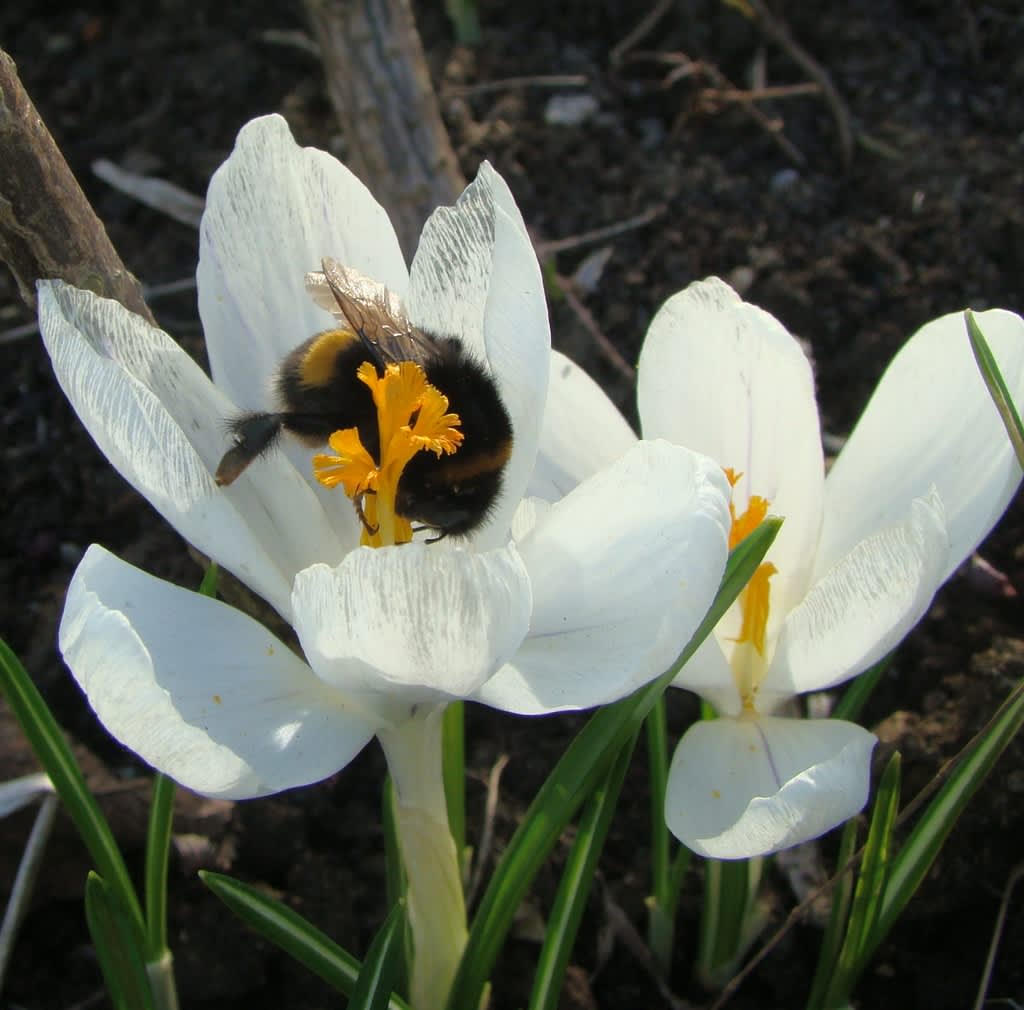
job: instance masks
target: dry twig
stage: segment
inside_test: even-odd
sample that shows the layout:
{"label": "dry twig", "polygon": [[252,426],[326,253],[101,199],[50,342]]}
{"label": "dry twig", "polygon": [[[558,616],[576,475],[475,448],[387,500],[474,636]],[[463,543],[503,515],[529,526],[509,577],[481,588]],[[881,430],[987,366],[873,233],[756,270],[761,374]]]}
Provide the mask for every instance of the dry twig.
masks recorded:
{"label": "dry twig", "polygon": [[672,8],[674,0],[658,0],[654,7],[643,17],[625,37],[610,50],[609,57],[610,64],[614,67],[620,63],[627,52],[650,33],[666,13]]}
{"label": "dry twig", "polygon": [[555,254],[606,240],[642,227],[654,221],[666,212],[666,205],[658,204],[639,214],[615,223],[575,235],[553,240],[538,240],[534,244],[538,257],[543,260]]}
{"label": "dry twig", "polygon": [[152,323],[153,318],[145,303],[139,283],[125,267],[21,83],[13,60],[6,52],[0,51],[0,190],[0,257],[10,266],[22,297],[30,307],[35,308],[35,281],[44,278],[56,278],[117,300]]}
{"label": "dry twig", "polygon": [[555,278],[567,303],[594,341],[599,351],[612,366],[631,384],[635,381],[635,370],[622,355],[611,340],[601,329],[595,318],[576,293],[572,279],[556,273]]}
{"label": "dry twig", "polygon": [[438,206],[453,204],[465,184],[439,111],[421,43],[408,0],[305,0],[305,6],[322,60],[329,95],[348,147],[347,163],[357,176],[372,185],[376,197],[388,212],[407,258],[415,250],[425,218]]}
{"label": "dry twig", "polygon": [[819,86],[836,122],[841,163],[844,170],[848,168],[852,160],[854,145],[850,114],[845,102],[834,85],[829,74],[793,36],[783,20],[770,12],[762,0],[746,0],[755,13],[757,23],[764,33],[787,53]]}

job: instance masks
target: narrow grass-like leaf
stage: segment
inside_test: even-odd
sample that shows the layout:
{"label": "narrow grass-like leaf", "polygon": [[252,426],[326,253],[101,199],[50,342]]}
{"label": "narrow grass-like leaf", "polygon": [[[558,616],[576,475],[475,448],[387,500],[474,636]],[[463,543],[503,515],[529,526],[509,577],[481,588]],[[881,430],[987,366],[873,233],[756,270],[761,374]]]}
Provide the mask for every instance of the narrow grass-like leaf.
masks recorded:
{"label": "narrow grass-like leaf", "polygon": [[900,757],[896,752],[892,757],[881,780],[874,804],[871,823],[861,862],[843,946],[825,998],[825,1007],[845,1006],[864,964],[863,954],[865,945],[878,918],[890,863],[893,826],[899,806],[900,784]]}
{"label": "narrow grass-like leaf", "polygon": [[879,917],[864,946],[861,969],[887,934],[926,875],[945,840],[969,801],[986,777],[1003,751],[1024,724],[1024,681],[1020,681],[978,738],[969,753],[954,770],[920,817],[907,841],[893,860]]}
{"label": "narrow grass-like leaf", "polygon": [[[394,790],[392,779],[389,774],[385,779],[382,791],[382,820],[384,839],[386,896],[389,907],[394,907],[406,897],[407,881],[400,850],[396,820]],[[401,993],[408,993],[409,972],[413,956],[412,934],[407,915],[404,921],[402,951],[398,966],[395,987]]]}
{"label": "narrow grass-like leaf", "polygon": [[465,769],[464,746],[464,704],[460,701],[448,704],[443,716],[443,730],[442,769],[450,829],[461,864],[464,860],[465,844]]}
{"label": "narrow grass-like leaf", "polygon": [[657,701],[645,721],[647,748],[650,803],[651,871],[651,894],[648,900],[648,943],[655,961],[663,975],[667,974],[671,961],[677,893],[672,890],[672,840],[664,814],[664,805],[668,774],[668,747],[665,703],[663,695]]}
{"label": "narrow grass-like leaf", "polygon": [[[237,915],[258,932],[308,968],[334,988],[349,996],[355,991],[361,963],[299,914],[282,902],[268,896],[254,887],[224,875],[206,871],[198,871],[205,885]],[[393,994],[387,1004],[390,1010],[409,1010],[408,1004]]]}
{"label": "narrow grass-like leaf", "polygon": [[707,615],[676,662],[660,678],[626,698],[595,713],[570,745],[539,791],[510,842],[484,894],[470,929],[468,941],[448,1002],[449,1010],[464,1010],[478,1006],[489,975],[520,902],[565,827],[587,796],[592,792],[628,739],[637,731],[659,697],[684,664],[691,657],[741,591],[768,550],[782,522],[769,518],[732,551],[719,591]]}
{"label": "narrow grass-like leaf", "polygon": [[708,988],[718,988],[733,972],[751,937],[751,915],[763,864],[761,859],[727,861],[708,859],[704,861],[704,893],[696,969],[698,977]]}
{"label": "narrow grass-like leaf", "polygon": [[55,719],[21,663],[4,641],[0,640],[0,688],[40,763],[49,776],[85,845],[106,887],[115,892],[138,932],[137,945],[141,950],[145,941],[144,922],[140,905],[122,856],[107,822],[86,784],[80,769]]}
{"label": "narrow grass-like leaf", "polygon": [[[846,929],[855,881],[854,870],[852,866],[840,875],[832,890],[832,903],[828,921],[819,945],[819,955],[811,992],[806,1005],[806,1010],[823,1010],[825,997],[833,974],[837,969]],[[836,866],[841,869],[847,865],[856,850],[859,820],[851,817],[843,828]]]}
{"label": "narrow grass-like leaf", "polygon": [[964,314],[968,335],[977,364],[995,405],[1005,426],[1010,440],[1021,466],[1024,467],[1024,428],[1012,398],[989,346],[972,312],[969,308]]}
{"label": "narrow grass-like leaf", "polygon": [[348,1010],[387,1010],[396,982],[406,924],[405,904],[402,900],[394,905],[384,924],[376,935],[362,964],[354,990],[348,1004]]}
{"label": "narrow grass-like leaf", "polygon": [[831,714],[831,718],[856,721],[889,664],[892,654],[890,653],[855,678],[848,686],[835,706]]}
{"label": "narrow grass-like leaf", "polygon": [[7,969],[17,938],[19,927],[31,903],[35,884],[42,864],[47,842],[51,834],[60,802],[56,794],[51,792],[44,796],[28,838],[25,844],[15,877],[11,884],[0,928],[0,992],[3,988]]}
{"label": "narrow grass-like leaf", "polygon": [[199,594],[212,598],[216,598],[219,579],[219,569],[216,563],[212,562],[207,567],[198,589]]}
{"label": "narrow grass-like leaf", "polygon": [[168,862],[176,785],[173,780],[158,772],[154,775],[152,796],[146,841],[144,877],[148,960],[155,960],[168,951],[167,940],[167,894]]}
{"label": "narrow grass-like leaf", "polygon": [[481,34],[479,18],[475,0],[445,0],[445,10],[451,22],[456,42],[465,46],[476,46],[480,44]]}
{"label": "narrow grass-like leaf", "polygon": [[529,1004],[529,1010],[557,1010],[565,973],[589,896],[599,858],[605,843],[625,775],[630,763],[636,740],[635,735],[622,749],[604,779],[587,800],[567,862],[562,874],[553,908],[549,917]]}
{"label": "narrow grass-like leaf", "polygon": [[108,991],[115,1010],[155,1010],[146,969],[146,954],[140,942],[142,936],[132,916],[119,901],[117,892],[92,870],[87,877],[85,892],[86,919]]}

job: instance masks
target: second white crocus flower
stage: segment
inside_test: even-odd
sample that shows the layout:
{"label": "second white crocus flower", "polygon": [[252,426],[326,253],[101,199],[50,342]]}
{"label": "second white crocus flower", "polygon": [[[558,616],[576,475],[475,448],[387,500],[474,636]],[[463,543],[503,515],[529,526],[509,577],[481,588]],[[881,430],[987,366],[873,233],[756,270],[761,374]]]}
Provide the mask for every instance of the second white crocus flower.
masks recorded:
{"label": "second white crocus flower", "polygon": [[[666,799],[669,828],[691,849],[712,857],[735,858],[769,853],[819,835],[858,812],[867,800],[873,735],[851,722],[786,718],[784,704],[800,693],[827,689],[862,672],[893,649],[926,612],[936,591],[991,529],[1020,485],[1021,471],[971,354],[961,313],[942,317],[921,328],[896,356],[826,479],[811,366],[796,340],[770,315],[742,301],[725,283],[710,278],[670,299],[651,324],[639,364],[639,407],[644,436],[666,438],[712,456],[728,470],[733,487],[733,543],[768,513],[784,517],[783,528],[758,573],[675,683],[698,692],[715,706],[720,718],[692,726],[674,753]],[[977,316],[1018,402],[1024,399],[1024,322],[1012,313],[993,309]]]}

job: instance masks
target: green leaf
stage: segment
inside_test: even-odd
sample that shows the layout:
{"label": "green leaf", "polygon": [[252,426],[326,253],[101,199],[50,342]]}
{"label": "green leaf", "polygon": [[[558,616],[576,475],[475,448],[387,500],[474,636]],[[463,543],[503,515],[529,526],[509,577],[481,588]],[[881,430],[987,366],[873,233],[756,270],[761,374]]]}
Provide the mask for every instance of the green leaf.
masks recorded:
{"label": "green leaf", "polygon": [[781,520],[768,519],[731,552],[721,587],[707,615],[676,662],[660,678],[623,700],[598,710],[570,745],[536,796],[495,871],[471,925],[468,941],[448,1002],[450,1010],[478,1007],[488,978],[519,905],[536,874],[579,806],[601,781],[612,761],[638,729],[659,697],[731,605],[765,555],[781,526]]}
{"label": "green leaf", "polygon": [[655,961],[663,975],[667,975],[670,968],[674,936],[674,927],[678,890],[673,887],[672,838],[665,818],[664,807],[669,767],[666,712],[664,698],[660,696],[645,721],[647,744],[650,805],[651,863],[651,895],[648,902],[648,943]]}
{"label": "green leaf", "polygon": [[991,396],[1003,422],[1010,440],[1021,466],[1024,467],[1024,428],[1012,398],[989,346],[972,312],[969,308],[964,314],[968,335],[977,364]]}
{"label": "green leaf", "polygon": [[85,891],[85,906],[87,922],[111,1000],[116,1010],[155,1010],[146,968],[146,954],[140,942],[141,935],[131,913],[123,907],[114,888],[110,888],[95,871],[89,871]]}
{"label": "green leaf", "polygon": [[576,837],[564,868],[553,908],[549,917],[529,1004],[529,1010],[557,1010],[566,970],[590,892],[599,858],[605,843],[625,775],[630,763],[636,740],[636,734],[623,748],[609,770],[604,781],[590,796],[578,827]]}
{"label": "green leaf", "polygon": [[[840,874],[833,888],[830,916],[819,946],[819,955],[811,992],[805,1010],[822,1010],[832,976],[838,965],[854,888],[854,868],[850,867]],[[850,818],[843,829],[836,866],[841,870],[848,865],[856,849],[858,830],[858,818]]]}
{"label": "green leaf", "polygon": [[[382,793],[382,820],[384,840],[386,896],[389,906],[393,907],[405,899],[407,891],[407,880],[401,856],[395,810],[394,786],[390,775],[385,778]],[[401,958],[398,965],[395,989],[404,993],[408,991],[409,970],[413,957],[412,933],[406,916]]]}
{"label": "green leaf", "polygon": [[53,716],[21,663],[5,642],[0,641],[0,688],[42,767],[46,771],[71,818],[107,888],[114,891],[137,931],[137,946],[142,950],[145,942],[145,929],[141,908],[122,856],[107,822],[86,784],[80,769]]}
{"label": "green leaf", "polygon": [[397,980],[402,954],[403,939],[406,927],[405,901],[395,904],[384,924],[375,937],[359,972],[355,988],[349,1001],[348,1010],[387,1010]]}
{"label": "green leaf", "polygon": [[476,4],[473,0],[445,0],[445,9],[453,28],[455,39],[460,45],[471,46],[477,46],[480,42],[480,26]]}
{"label": "green leaf", "polygon": [[742,956],[755,934],[753,913],[763,866],[763,858],[727,861],[704,859],[704,893],[696,971],[702,984],[716,990],[733,974]]}
{"label": "green leaf", "polygon": [[464,704],[459,701],[448,704],[443,715],[443,740],[442,761],[444,784],[450,830],[461,862],[465,853],[465,770],[464,747]]}
{"label": "green leaf", "polygon": [[1024,724],[1024,679],[1015,688],[981,733],[975,739],[968,754],[957,766],[921,816],[910,836],[893,861],[879,916],[864,946],[863,958],[864,964],[887,934],[924,878],[941,848],[972,796],[981,785],[1004,750]]}
{"label": "green leaf", "polygon": [[882,897],[890,864],[893,827],[899,807],[900,783],[900,758],[898,752],[892,756],[881,781],[873,808],[872,819],[862,858],[843,946],[825,998],[825,1007],[846,1006],[853,987],[865,965],[864,948],[881,911]]}
{"label": "green leaf", "polygon": [[155,960],[167,952],[167,895],[168,861],[172,827],[176,786],[173,780],[158,772],[154,776],[152,797],[146,841],[144,878],[147,938],[147,952],[150,960]]}
{"label": "green leaf", "polygon": [[[205,885],[237,915],[258,932],[312,971],[338,991],[350,996],[355,992],[361,963],[299,914],[279,900],[270,897],[251,886],[224,875],[206,871],[198,871]],[[409,1010],[408,1004],[393,994],[386,1004],[390,1010]]]}
{"label": "green leaf", "polygon": [[208,566],[202,579],[198,590],[199,594],[212,598],[216,598],[219,579],[219,569],[215,562],[211,562]]}
{"label": "green leaf", "polygon": [[891,652],[858,676],[850,683],[831,713],[831,718],[852,721],[856,721],[892,658]]}

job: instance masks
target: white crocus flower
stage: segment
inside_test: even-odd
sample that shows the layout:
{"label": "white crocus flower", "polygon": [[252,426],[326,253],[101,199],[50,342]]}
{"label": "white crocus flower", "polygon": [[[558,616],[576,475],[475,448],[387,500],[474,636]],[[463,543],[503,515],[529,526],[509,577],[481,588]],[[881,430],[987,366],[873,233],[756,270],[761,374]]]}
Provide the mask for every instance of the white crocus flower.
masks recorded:
{"label": "white crocus flower", "polygon": [[[940,318],[919,329],[894,359],[831,471],[825,479],[812,371],[801,347],[772,316],[744,302],[723,282],[710,278],[670,299],[651,324],[639,365],[639,410],[646,437],[664,437],[713,456],[733,473],[734,540],[765,511],[785,518],[782,530],[748,588],[675,682],[712,702],[721,718],[692,726],[679,744],[672,762],[666,800],[668,826],[687,846],[704,855],[728,859],[768,853],[817,836],[858,812],[867,800],[873,735],[857,725],[837,720],[802,720],[777,714],[794,695],[832,687],[866,670],[895,647],[926,612],[937,589],[975,548],[1002,514],[1021,482],[1021,471],[973,358],[960,312]],[[977,315],[1018,403],[1024,395],[1024,322],[1012,313],[994,309]]]}
{"label": "white crocus flower", "polygon": [[[466,933],[457,863],[447,826],[440,772],[440,712],[447,701],[465,697],[519,713],[590,707],[619,699],[662,672],[692,633],[714,596],[724,567],[728,535],[727,487],[715,462],[667,442],[640,443],[551,504],[523,501],[535,461],[547,390],[549,335],[541,273],[518,209],[504,181],[486,163],[454,208],[439,208],[427,223],[408,272],[386,214],[354,176],[327,153],[296,147],[283,120],[272,115],[246,125],[231,156],[212,181],[201,231],[199,299],[213,381],[167,336],[117,304],[51,281],[39,286],[40,324],[58,379],[94,439],[115,466],[190,541],[268,600],[297,630],[305,662],[241,612],[147,576],[94,545],[71,581],[59,636],[64,658],[108,730],[153,765],[199,793],[239,799],[314,782],[342,768],[375,733],[382,741],[396,786],[400,835],[410,881],[410,914],[417,950],[412,990],[417,1007],[442,1005]],[[458,337],[491,373],[512,422],[514,441],[499,499],[487,523],[466,541],[359,548],[361,524],[350,501],[314,481],[309,449],[290,445],[257,459],[229,488],[218,487],[211,476],[228,445],[224,422],[240,410],[267,410],[279,360],[308,336],[338,324],[304,289],[305,276],[327,256],[387,289],[413,323],[432,333]]]}

